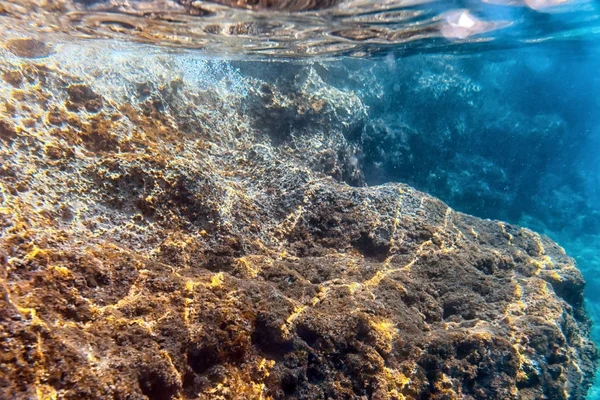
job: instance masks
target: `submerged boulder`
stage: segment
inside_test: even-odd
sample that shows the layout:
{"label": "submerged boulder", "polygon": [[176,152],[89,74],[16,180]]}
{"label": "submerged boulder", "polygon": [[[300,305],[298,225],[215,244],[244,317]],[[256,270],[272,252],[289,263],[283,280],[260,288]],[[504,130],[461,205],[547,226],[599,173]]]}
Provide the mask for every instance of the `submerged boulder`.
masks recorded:
{"label": "submerged boulder", "polygon": [[[272,82],[243,76],[239,71],[207,66],[192,78],[171,59],[132,54],[130,70],[96,52],[71,63],[60,53],[43,60],[16,61],[1,57],[3,76],[23,75],[19,88],[0,80],[4,100],[0,115],[11,140],[0,141],[0,355],[0,398],[131,399],[366,399],[584,399],[597,363],[597,350],[589,338],[590,324],[583,309],[583,280],[572,259],[554,242],[527,229],[461,214],[429,195],[400,184],[352,188],[343,181],[360,184],[362,178],[354,154],[360,150],[343,129],[359,126],[365,107],[353,93],[335,89],[307,72],[293,95]],[[85,94],[83,107],[74,107],[74,88]],[[148,66],[143,77],[135,61]],[[293,124],[302,120],[300,132]]]}

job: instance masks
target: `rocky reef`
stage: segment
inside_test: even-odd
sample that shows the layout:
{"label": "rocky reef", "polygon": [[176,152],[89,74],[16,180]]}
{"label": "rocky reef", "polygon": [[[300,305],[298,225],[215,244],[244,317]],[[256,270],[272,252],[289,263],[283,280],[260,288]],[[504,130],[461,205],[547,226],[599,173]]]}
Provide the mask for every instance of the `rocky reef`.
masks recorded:
{"label": "rocky reef", "polygon": [[141,52],[67,46],[43,59],[22,59],[4,50],[0,59],[0,161],[0,397],[8,399],[40,398],[91,399],[584,399],[597,363],[597,349],[589,338],[589,322],[582,307],[584,282],[572,259],[555,242],[528,229],[458,213],[438,199],[399,183],[367,187],[361,164],[368,108],[357,93],[324,81],[319,65],[237,63],[199,59],[188,55]]}

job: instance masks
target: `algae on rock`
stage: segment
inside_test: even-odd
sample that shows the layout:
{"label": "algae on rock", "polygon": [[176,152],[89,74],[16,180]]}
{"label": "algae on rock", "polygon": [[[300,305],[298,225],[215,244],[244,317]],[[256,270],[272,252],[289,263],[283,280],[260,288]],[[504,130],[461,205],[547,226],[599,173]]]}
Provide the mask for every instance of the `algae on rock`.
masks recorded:
{"label": "algae on rock", "polygon": [[[230,69],[237,82],[218,75],[208,84],[183,79],[170,56],[132,54],[129,66],[121,67],[118,56],[89,52],[84,68],[68,61],[66,49],[41,61],[2,57],[0,148],[0,290],[0,396],[4,398],[55,397],[70,399],[272,398],[475,399],[583,399],[596,367],[597,350],[589,338],[589,322],[583,310],[583,279],[572,261],[556,243],[527,229],[457,213],[437,199],[399,183],[367,188],[357,161],[367,110],[355,93],[328,85],[306,66],[290,88]],[[135,61],[156,66],[140,73]]]}

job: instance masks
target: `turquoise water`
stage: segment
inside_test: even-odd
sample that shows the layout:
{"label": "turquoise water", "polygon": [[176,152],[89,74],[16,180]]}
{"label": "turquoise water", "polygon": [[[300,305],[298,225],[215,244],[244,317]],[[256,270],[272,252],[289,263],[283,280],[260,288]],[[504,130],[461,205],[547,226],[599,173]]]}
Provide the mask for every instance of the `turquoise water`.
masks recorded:
{"label": "turquoise water", "polygon": [[[367,120],[346,133],[361,146],[354,162],[362,169],[366,186],[400,181],[439,198],[457,210],[483,218],[496,219],[524,226],[549,236],[575,258],[587,281],[586,298],[588,313],[596,321],[592,332],[595,342],[600,343],[600,121],[600,15],[597,2],[568,2],[548,0],[433,2],[426,1],[354,2],[155,2],[137,1],[120,4],[97,1],[73,1],[51,8],[52,2],[34,5],[27,2],[1,3],[2,41],[8,49],[12,40],[33,37],[40,42],[33,50],[15,54],[27,58],[48,57],[67,43],[107,39],[113,43],[147,46],[153,53],[204,54],[228,61],[214,66],[180,56],[177,67],[185,71],[184,79],[197,80],[226,76],[231,86],[226,89],[239,94],[244,88],[234,83],[238,76],[270,76],[274,80],[293,80],[295,67],[310,65],[328,85],[354,92],[368,108]],[[600,377],[587,398],[600,400]]]}

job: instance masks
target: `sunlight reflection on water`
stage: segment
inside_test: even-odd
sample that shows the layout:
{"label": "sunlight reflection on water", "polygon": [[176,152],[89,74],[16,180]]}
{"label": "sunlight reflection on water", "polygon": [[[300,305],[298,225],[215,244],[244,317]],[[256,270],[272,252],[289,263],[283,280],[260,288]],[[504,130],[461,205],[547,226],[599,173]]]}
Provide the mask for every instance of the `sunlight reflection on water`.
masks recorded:
{"label": "sunlight reflection on water", "polygon": [[595,3],[564,0],[503,0],[469,1],[458,8],[451,2],[424,0],[219,0],[215,1],[163,0],[125,2],[101,0],[20,0],[16,1],[0,1],[0,38],[5,41],[25,37],[57,43],[89,38],[113,39],[162,45],[172,48],[204,49],[208,53],[227,55],[254,55],[287,57],[347,55],[361,57],[386,54],[392,51],[399,55],[427,52],[469,50],[469,46],[513,46],[542,40],[561,38],[578,39],[597,32],[599,27]]}

